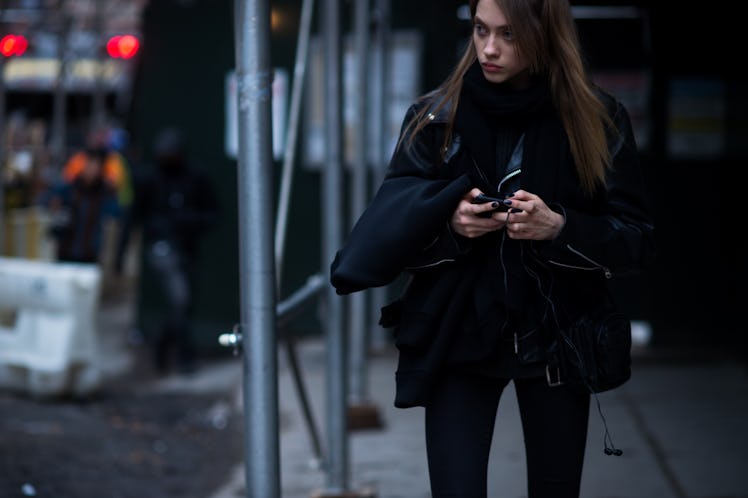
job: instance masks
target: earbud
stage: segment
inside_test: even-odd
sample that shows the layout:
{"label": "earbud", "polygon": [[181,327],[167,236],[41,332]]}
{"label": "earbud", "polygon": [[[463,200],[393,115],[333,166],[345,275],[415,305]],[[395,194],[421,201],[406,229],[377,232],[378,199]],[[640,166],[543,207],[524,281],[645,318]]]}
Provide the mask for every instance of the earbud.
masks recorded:
{"label": "earbud", "polygon": [[615,448],[611,448],[607,447],[603,450],[606,455],[611,455],[620,456],[624,453],[621,449]]}

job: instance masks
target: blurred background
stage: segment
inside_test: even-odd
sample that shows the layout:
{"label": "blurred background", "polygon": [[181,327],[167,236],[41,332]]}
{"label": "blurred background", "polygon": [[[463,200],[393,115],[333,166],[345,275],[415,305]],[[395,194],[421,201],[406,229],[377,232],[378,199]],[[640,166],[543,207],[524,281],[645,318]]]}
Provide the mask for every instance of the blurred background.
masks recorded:
{"label": "blurred background", "polygon": [[[193,332],[202,354],[224,354],[215,338],[238,320],[236,109],[235,105],[233,3],[208,0],[0,0],[0,164],[2,168],[2,256],[54,262],[54,240],[48,234],[52,218],[38,196],[58,180],[71,156],[97,139],[99,144],[120,153],[132,178],[152,165],[155,135],[165,126],[176,125],[183,132],[190,157],[215,186],[222,212],[216,227],[202,236]],[[746,243],[741,235],[739,173],[748,158],[746,80],[737,62],[742,56],[732,37],[738,21],[717,3],[701,6],[602,1],[572,3],[591,68],[599,84],[624,100],[632,116],[657,224],[659,262],[652,273],[615,283],[622,303],[639,325],[636,339],[661,352],[716,350],[745,356],[748,351],[745,326],[736,326],[746,295]],[[464,0],[392,2],[388,16],[371,15],[371,33],[384,28],[385,66],[377,65],[381,42],[374,38],[370,45],[372,81],[385,72],[384,98],[377,101],[375,85],[369,85],[369,133],[375,146],[368,153],[371,191],[385,167],[405,110],[414,97],[439,83],[453,65],[470,29]],[[320,259],[321,227],[319,188],[324,146],[324,116],[319,21],[314,20],[310,44],[287,242],[283,258],[282,296],[301,286],[308,276],[328,268]],[[159,297],[142,256],[138,229],[134,229],[117,264],[121,217],[107,225],[100,258],[105,292],[131,282],[137,289],[137,330],[146,339],[154,334]],[[283,152],[301,6],[301,0],[271,1],[272,31],[274,166],[279,173]],[[353,67],[352,2],[342,2],[344,157],[347,167],[354,155],[352,138],[357,122],[351,96],[355,90]],[[323,329],[312,309],[289,325],[298,334],[317,334]]]}

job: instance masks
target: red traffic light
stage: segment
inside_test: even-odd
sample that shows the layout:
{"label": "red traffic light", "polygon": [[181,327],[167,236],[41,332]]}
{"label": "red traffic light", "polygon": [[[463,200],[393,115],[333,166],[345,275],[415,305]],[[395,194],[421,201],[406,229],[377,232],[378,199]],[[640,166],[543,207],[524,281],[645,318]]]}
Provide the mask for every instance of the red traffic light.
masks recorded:
{"label": "red traffic light", "polygon": [[28,46],[28,40],[22,35],[7,34],[0,41],[0,54],[6,57],[22,55],[26,50]]}
{"label": "red traffic light", "polygon": [[132,35],[118,35],[110,38],[107,43],[106,46],[107,53],[114,58],[119,58],[128,59],[134,56],[139,49],[140,44],[138,39]]}

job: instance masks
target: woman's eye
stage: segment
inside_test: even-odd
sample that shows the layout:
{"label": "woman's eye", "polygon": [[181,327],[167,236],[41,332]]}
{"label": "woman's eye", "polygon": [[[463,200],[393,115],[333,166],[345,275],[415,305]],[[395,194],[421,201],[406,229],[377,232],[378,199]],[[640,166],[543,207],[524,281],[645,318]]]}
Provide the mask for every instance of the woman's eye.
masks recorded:
{"label": "woman's eye", "polygon": [[513,32],[509,30],[505,30],[502,35],[505,40],[512,41],[514,38]]}
{"label": "woman's eye", "polygon": [[483,25],[477,24],[474,27],[476,34],[481,35],[485,35],[487,31],[485,27]]}

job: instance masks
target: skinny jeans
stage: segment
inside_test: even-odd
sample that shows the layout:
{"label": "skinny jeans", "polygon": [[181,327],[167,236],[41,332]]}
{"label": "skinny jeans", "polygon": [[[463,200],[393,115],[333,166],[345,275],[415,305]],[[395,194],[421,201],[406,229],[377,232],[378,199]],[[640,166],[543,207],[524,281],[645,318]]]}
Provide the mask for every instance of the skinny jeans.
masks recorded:
{"label": "skinny jeans", "polygon": [[[489,456],[499,400],[510,380],[459,372],[450,372],[442,377],[425,408],[426,447],[432,498],[487,498],[487,477]],[[527,471],[528,498],[578,498],[579,494],[589,419],[589,395],[564,385],[549,387],[545,378],[522,378],[514,380],[524,437]]]}

